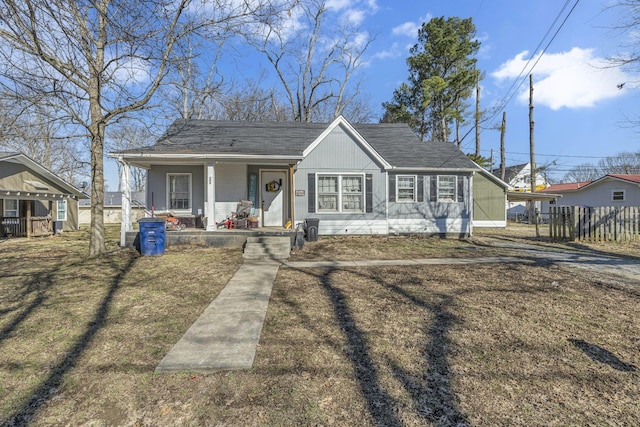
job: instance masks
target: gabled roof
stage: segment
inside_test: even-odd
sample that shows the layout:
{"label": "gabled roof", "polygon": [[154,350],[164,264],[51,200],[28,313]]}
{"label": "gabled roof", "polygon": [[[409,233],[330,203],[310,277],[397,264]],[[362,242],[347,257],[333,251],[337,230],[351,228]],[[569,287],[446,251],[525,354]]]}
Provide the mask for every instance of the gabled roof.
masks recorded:
{"label": "gabled roof", "polygon": [[543,192],[554,193],[563,192],[578,191],[606,180],[613,179],[633,183],[640,184],[640,174],[609,174],[592,181],[574,182],[576,183],[555,184],[541,191]]}
{"label": "gabled roof", "polygon": [[640,174],[609,174],[604,177],[610,177],[621,180],[640,184]]}
{"label": "gabled roof", "polygon": [[[53,173],[22,153],[16,152],[0,152],[0,162],[5,162],[18,163],[23,165],[50,181],[58,187],[59,187],[58,191],[62,191],[79,199],[89,198],[88,196],[79,189],[63,180]],[[41,190],[37,187],[47,184],[40,183],[39,181],[28,181],[27,183],[33,187],[35,191]],[[5,189],[3,190],[11,191],[16,189]]]}
{"label": "gabled roof", "polygon": [[[504,182],[510,183],[519,173],[529,165],[529,163],[520,164],[505,167],[505,175]],[[491,171],[496,177],[500,177],[501,171],[502,169],[498,168]]]}
{"label": "gabled roof", "polygon": [[584,182],[568,183],[554,184],[540,191],[541,192],[555,193],[559,192],[576,191],[591,183],[593,181],[582,181]]}
{"label": "gabled roof", "polygon": [[190,155],[200,155],[213,158],[218,156],[261,157],[295,159],[302,160],[308,147],[319,142],[327,130],[340,126],[355,137],[372,156],[378,159],[385,169],[448,169],[472,171],[476,169],[474,164],[453,143],[426,143],[421,141],[406,124],[351,124],[340,117],[330,124],[289,122],[254,122],[199,120],[176,120],[155,145],[151,146],[111,153],[112,158],[121,155],[129,159],[141,157],[180,157]]}

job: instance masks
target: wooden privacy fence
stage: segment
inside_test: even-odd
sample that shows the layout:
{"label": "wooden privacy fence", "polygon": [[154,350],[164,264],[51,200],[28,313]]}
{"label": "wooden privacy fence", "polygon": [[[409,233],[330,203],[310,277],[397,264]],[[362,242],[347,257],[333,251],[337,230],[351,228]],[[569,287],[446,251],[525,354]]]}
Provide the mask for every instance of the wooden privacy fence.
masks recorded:
{"label": "wooden privacy fence", "polygon": [[574,207],[550,207],[549,218],[550,239],[555,241],[562,240],[614,241],[625,241],[640,240],[640,207]]}

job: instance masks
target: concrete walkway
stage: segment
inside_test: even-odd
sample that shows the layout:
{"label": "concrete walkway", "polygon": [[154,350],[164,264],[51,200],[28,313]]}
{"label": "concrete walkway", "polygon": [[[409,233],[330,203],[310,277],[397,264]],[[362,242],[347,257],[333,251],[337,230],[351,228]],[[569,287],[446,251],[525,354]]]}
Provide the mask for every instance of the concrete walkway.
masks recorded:
{"label": "concrete walkway", "polygon": [[300,268],[325,267],[357,267],[403,265],[448,264],[463,264],[509,262],[522,262],[521,259],[509,257],[491,257],[489,258],[455,258],[433,259],[353,261],[286,262],[270,261],[245,261],[226,286],[157,366],[155,371],[159,373],[188,371],[209,373],[218,371],[250,369],[253,363],[267,309],[272,287],[279,267]]}
{"label": "concrete walkway", "polygon": [[268,262],[253,261],[244,263],[226,286],[158,365],[155,372],[195,371],[200,372],[212,372],[230,370],[251,369],[263,325],[273,284],[280,264],[272,261]]}
{"label": "concrete walkway", "polygon": [[513,257],[441,258],[431,259],[383,260],[341,261],[302,261],[294,262],[262,261],[245,261],[227,285],[165,357],[157,367],[155,372],[173,372],[184,371],[207,372],[248,369],[252,367],[275,278],[279,267],[288,268],[332,268],[416,265],[505,263],[532,263],[544,259],[570,267],[589,268],[594,270],[613,269],[626,272],[626,279],[640,279],[640,267],[636,260],[627,260],[614,257],[597,256],[560,251],[542,251],[538,248],[521,246],[513,249],[521,256]]}

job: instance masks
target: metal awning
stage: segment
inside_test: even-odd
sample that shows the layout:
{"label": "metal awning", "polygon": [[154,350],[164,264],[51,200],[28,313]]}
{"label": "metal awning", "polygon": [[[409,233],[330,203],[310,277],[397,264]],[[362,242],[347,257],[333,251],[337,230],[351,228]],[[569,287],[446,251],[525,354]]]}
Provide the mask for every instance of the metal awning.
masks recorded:
{"label": "metal awning", "polygon": [[548,201],[557,199],[562,198],[561,194],[546,193],[536,192],[535,193],[527,192],[507,191],[507,200],[510,202],[515,202],[538,201]]}

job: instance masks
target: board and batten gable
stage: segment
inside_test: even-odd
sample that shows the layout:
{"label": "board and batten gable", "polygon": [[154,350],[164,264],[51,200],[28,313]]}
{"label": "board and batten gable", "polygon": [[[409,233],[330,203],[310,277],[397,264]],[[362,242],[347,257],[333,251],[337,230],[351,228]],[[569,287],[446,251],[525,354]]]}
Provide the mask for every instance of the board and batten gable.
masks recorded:
{"label": "board and batten gable", "polygon": [[[336,127],[317,144],[297,166],[295,174],[295,211],[296,221],[300,222],[309,217],[319,218],[319,234],[331,235],[346,234],[387,234],[386,209],[386,173],[379,162],[348,129],[341,125]],[[364,197],[362,212],[324,212],[318,208],[317,197],[318,176],[338,176],[357,175],[362,177],[362,190]]]}
{"label": "board and batten gable", "polygon": [[[471,206],[470,208],[472,173],[456,173],[443,171],[442,173],[407,172],[394,172],[389,174],[389,212],[388,216],[389,232],[399,234],[417,233],[433,235],[450,236],[469,235],[471,231]],[[438,200],[438,176],[452,178],[455,182],[455,200],[445,202]],[[398,196],[398,182],[404,177],[412,179],[415,184],[415,192],[413,200],[401,200]]]}

